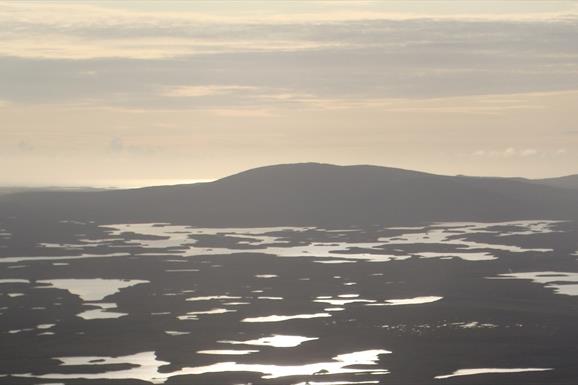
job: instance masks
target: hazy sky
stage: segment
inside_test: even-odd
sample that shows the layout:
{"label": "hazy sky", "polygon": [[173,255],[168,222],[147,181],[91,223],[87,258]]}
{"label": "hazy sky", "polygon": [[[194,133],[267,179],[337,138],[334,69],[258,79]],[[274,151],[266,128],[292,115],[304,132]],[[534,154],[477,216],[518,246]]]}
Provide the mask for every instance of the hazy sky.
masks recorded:
{"label": "hazy sky", "polygon": [[1,184],[99,185],[148,184],[142,180],[211,179],[265,164],[314,161],[342,164],[375,164],[450,174],[549,176],[578,173],[578,2],[570,1],[307,1],[73,1],[17,1],[0,1],[0,138]]}

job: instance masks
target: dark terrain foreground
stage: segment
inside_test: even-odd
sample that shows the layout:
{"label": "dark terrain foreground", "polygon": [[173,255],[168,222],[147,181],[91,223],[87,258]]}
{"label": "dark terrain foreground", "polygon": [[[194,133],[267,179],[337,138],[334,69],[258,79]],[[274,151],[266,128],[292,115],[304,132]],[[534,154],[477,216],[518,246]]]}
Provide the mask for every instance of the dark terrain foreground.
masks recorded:
{"label": "dark terrain foreground", "polygon": [[116,191],[32,191],[0,194],[0,384],[181,384],[194,385],[273,384],[512,385],[578,385],[578,178],[574,176],[543,180],[443,176],[381,167],[306,164],[264,167],[209,183]]}
{"label": "dark terrain foreground", "polygon": [[67,221],[45,222],[5,218],[0,227],[0,324],[2,347],[0,354],[0,384],[246,384],[447,384],[547,384],[578,384],[578,265],[577,222],[527,221],[504,223],[429,223],[408,227],[374,226],[340,228],[272,228],[214,229],[160,224],[104,225]]}

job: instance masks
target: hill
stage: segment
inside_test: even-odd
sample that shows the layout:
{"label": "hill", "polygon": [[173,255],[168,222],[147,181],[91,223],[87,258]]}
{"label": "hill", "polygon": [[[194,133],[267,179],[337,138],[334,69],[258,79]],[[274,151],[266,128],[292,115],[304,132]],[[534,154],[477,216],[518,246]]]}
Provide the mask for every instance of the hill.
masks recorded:
{"label": "hill", "polygon": [[577,175],[573,175],[554,178],[539,179],[534,181],[539,183],[555,187],[565,188],[578,190],[578,173]]}
{"label": "hill", "polygon": [[126,190],[80,192],[72,191],[30,192],[0,196],[0,218],[7,216],[53,219],[92,220],[105,223],[140,222],[167,222],[206,226],[243,226],[310,225],[330,226],[414,223],[429,221],[489,221],[527,219],[578,219],[578,191],[518,178],[484,178],[438,175],[392,168],[373,166],[341,166],[313,163],[302,163],[261,167],[223,178],[213,182],[188,185],[166,186]]}

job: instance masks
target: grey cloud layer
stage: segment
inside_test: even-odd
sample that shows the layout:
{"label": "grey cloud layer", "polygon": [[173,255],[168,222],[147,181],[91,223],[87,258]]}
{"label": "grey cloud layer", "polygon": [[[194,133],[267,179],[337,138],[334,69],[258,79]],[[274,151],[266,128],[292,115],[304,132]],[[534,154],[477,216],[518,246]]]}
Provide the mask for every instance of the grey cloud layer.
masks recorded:
{"label": "grey cloud layer", "polygon": [[[0,99],[18,103],[50,103],[67,102],[153,108],[198,108],[226,106],[285,105],[302,104],[307,98],[286,95],[312,95],[317,98],[345,98],[352,99],[449,97],[453,96],[565,90],[578,88],[578,19],[570,17],[553,21],[486,21],[432,19],[400,20],[373,20],[329,23],[269,24],[198,24],[182,21],[167,25],[149,24],[125,25],[121,23],[65,26],[24,22],[3,24],[0,28],[0,36],[6,37],[4,45],[42,35],[46,35],[43,45],[59,44],[67,47],[54,50],[54,58],[34,57],[34,51],[24,45],[22,55],[0,47]],[[244,86],[252,89],[206,95],[167,97],[167,89],[181,86]],[[87,59],[71,60],[65,57],[78,48],[87,53]],[[139,57],[144,51],[152,53],[148,59]],[[76,47],[86,39],[88,46]],[[122,57],[107,58],[108,53]],[[109,53],[107,45],[116,47]],[[204,47],[196,52],[194,47]]]}

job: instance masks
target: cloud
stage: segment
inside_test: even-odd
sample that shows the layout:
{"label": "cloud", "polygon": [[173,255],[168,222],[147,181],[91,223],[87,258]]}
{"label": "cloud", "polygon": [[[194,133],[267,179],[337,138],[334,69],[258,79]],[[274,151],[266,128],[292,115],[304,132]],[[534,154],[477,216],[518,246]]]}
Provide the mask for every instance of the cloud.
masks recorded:
{"label": "cloud", "polygon": [[287,90],[281,90],[277,92],[263,93],[251,96],[268,101],[277,107],[293,107],[317,110],[338,110],[371,109],[387,112],[414,113],[472,114],[493,115],[499,115],[509,111],[524,110],[539,110],[544,108],[539,99],[547,95],[554,96],[561,93],[532,93],[520,94],[460,96],[450,97],[424,98],[369,97],[329,97],[307,93],[291,92]]}
{"label": "cloud", "polygon": [[258,87],[249,86],[231,85],[199,85],[197,86],[178,86],[170,88],[161,93],[163,96],[176,97],[197,97],[228,94],[239,93],[246,91],[253,91],[258,90]]}
{"label": "cloud", "polygon": [[109,146],[110,151],[116,153],[121,152],[123,151],[125,147],[124,142],[121,138],[117,137],[113,137],[110,141]]}
{"label": "cloud", "polygon": [[111,153],[120,155],[121,154],[148,156],[156,154],[159,150],[159,147],[147,145],[143,146],[144,145],[127,144],[123,138],[119,137],[112,137],[108,145],[108,151]]}
{"label": "cloud", "polygon": [[27,36],[12,36],[0,33],[2,44],[0,48],[0,56],[27,58],[82,60],[114,58],[121,58],[145,60],[156,60],[181,57],[185,56],[249,52],[290,52],[333,48],[345,45],[337,42],[321,42],[301,40],[288,40],[260,39],[242,40],[233,38],[228,40],[173,36],[161,37],[119,37],[109,38],[91,37],[57,34],[38,34],[34,33]]}
{"label": "cloud", "polygon": [[[434,18],[440,20],[473,20],[548,21],[568,18],[578,15],[578,9],[572,8],[527,11],[530,7],[526,5],[518,7],[515,11],[498,5],[492,13],[484,6],[485,12],[466,6],[452,6],[440,11],[438,7],[415,7],[405,8],[383,2],[359,1],[337,1],[333,2],[319,1],[304,2],[290,7],[284,6],[282,1],[278,4],[272,3],[265,7],[261,4],[248,4],[243,7],[233,7],[229,10],[221,8],[210,8],[190,4],[177,11],[174,6],[158,6],[151,9],[143,5],[139,8],[88,4],[76,4],[65,1],[55,1],[48,3],[37,3],[33,5],[34,12],[30,12],[31,6],[25,3],[5,2],[0,4],[0,21],[16,22],[50,25],[64,25],[70,28],[80,26],[103,25],[110,27],[129,24],[134,25],[171,25],[183,23],[192,24],[258,24],[318,23],[322,22],[329,23],[374,20],[398,20],[402,21]],[[421,8],[427,11],[414,11]]]}
{"label": "cloud", "polygon": [[[578,30],[578,19],[558,17],[551,12],[509,13],[504,16],[475,13],[464,15],[446,5],[444,11],[425,13],[383,11],[388,7],[377,1],[358,4],[318,2],[314,5],[275,3],[259,9],[248,6],[222,10],[205,3],[193,6],[186,2],[178,2],[183,12],[169,11],[177,3],[147,2],[94,5],[65,2],[35,3],[33,13],[30,4],[0,1],[0,99],[19,104],[55,104],[96,106],[137,110],[205,109],[215,111],[236,111],[240,114],[278,114],[277,110],[298,111],[304,110],[331,111],[369,109],[403,113],[432,113],[480,115],[499,115],[509,111],[528,111],[542,108],[542,102],[523,94],[578,89],[578,46],[574,40]],[[479,95],[515,95],[511,99]]]}
{"label": "cloud", "polygon": [[229,108],[222,108],[218,109],[208,109],[207,111],[212,114],[220,116],[229,117],[234,117],[257,118],[264,118],[273,117],[278,115],[273,110],[262,108],[235,108],[237,109]]}
{"label": "cloud", "polygon": [[22,152],[29,152],[34,151],[35,147],[32,143],[28,140],[23,139],[18,142],[17,145],[18,150]]}
{"label": "cloud", "polygon": [[[433,98],[472,95],[578,89],[578,46],[574,40],[578,30],[578,21],[526,22],[422,19],[399,22],[395,20],[371,20],[352,22],[269,25],[257,24],[141,22],[133,24],[126,10],[105,9],[103,19],[95,13],[93,22],[77,23],[74,16],[66,22],[58,18],[66,7],[48,7],[52,13],[45,18],[32,14],[30,18],[0,19],[0,99],[18,102],[77,102],[84,99],[99,99],[147,108],[164,108],[169,102],[162,91],[191,83],[191,79],[212,84],[244,84],[277,91],[263,97],[285,99],[287,103],[317,104],[321,108],[339,108],[345,98],[350,106],[356,99],[405,98]],[[91,19],[91,12],[78,17]],[[111,17],[110,13],[120,12],[119,17]]]}
{"label": "cloud", "polygon": [[519,149],[514,147],[509,147],[504,149],[498,150],[494,149],[490,150],[481,149],[479,150],[475,150],[471,155],[475,157],[500,158],[517,158],[540,157],[548,157],[561,156],[566,154],[567,150],[563,148],[555,149],[540,150],[533,148],[523,148]]}
{"label": "cloud", "polygon": [[537,150],[532,148],[527,148],[529,149],[525,149],[520,152],[520,156],[525,157],[538,155],[538,151]]}
{"label": "cloud", "polygon": [[537,39],[515,39],[519,47],[531,41],[535,44],[564,36],[543,33],[542,28],[549,32],[552,25],[572,27],[578,20],[578,11],[514,13],[461,13],[454,11],[423,13],[385,11],[390,7],[368,2],[377,6],[359,8],[346,2],[330,7],[323,5],[281,7],[274,4],[258,8],[247,5],[230,11],[190,5],[183,7],[182,12],[170,11],[170,6],[158,6],[146,12],[147,7],[93,5],[64,2],[36,3],[32,6],[26,3],[0,2],[0,56],[55,59],[82,60],[109,58],[127,58],[143,60],[164,59],[195,55],[252,52],[293,52],[367,47],[401,50],[415,46],[422,48],[430,46],[438,40],[442,40],[445,48],[458,48],[475,40],[476,45],[495,42],[508,43],[501,30],[510,28],[517,33],[524,33],[535,28]]}

